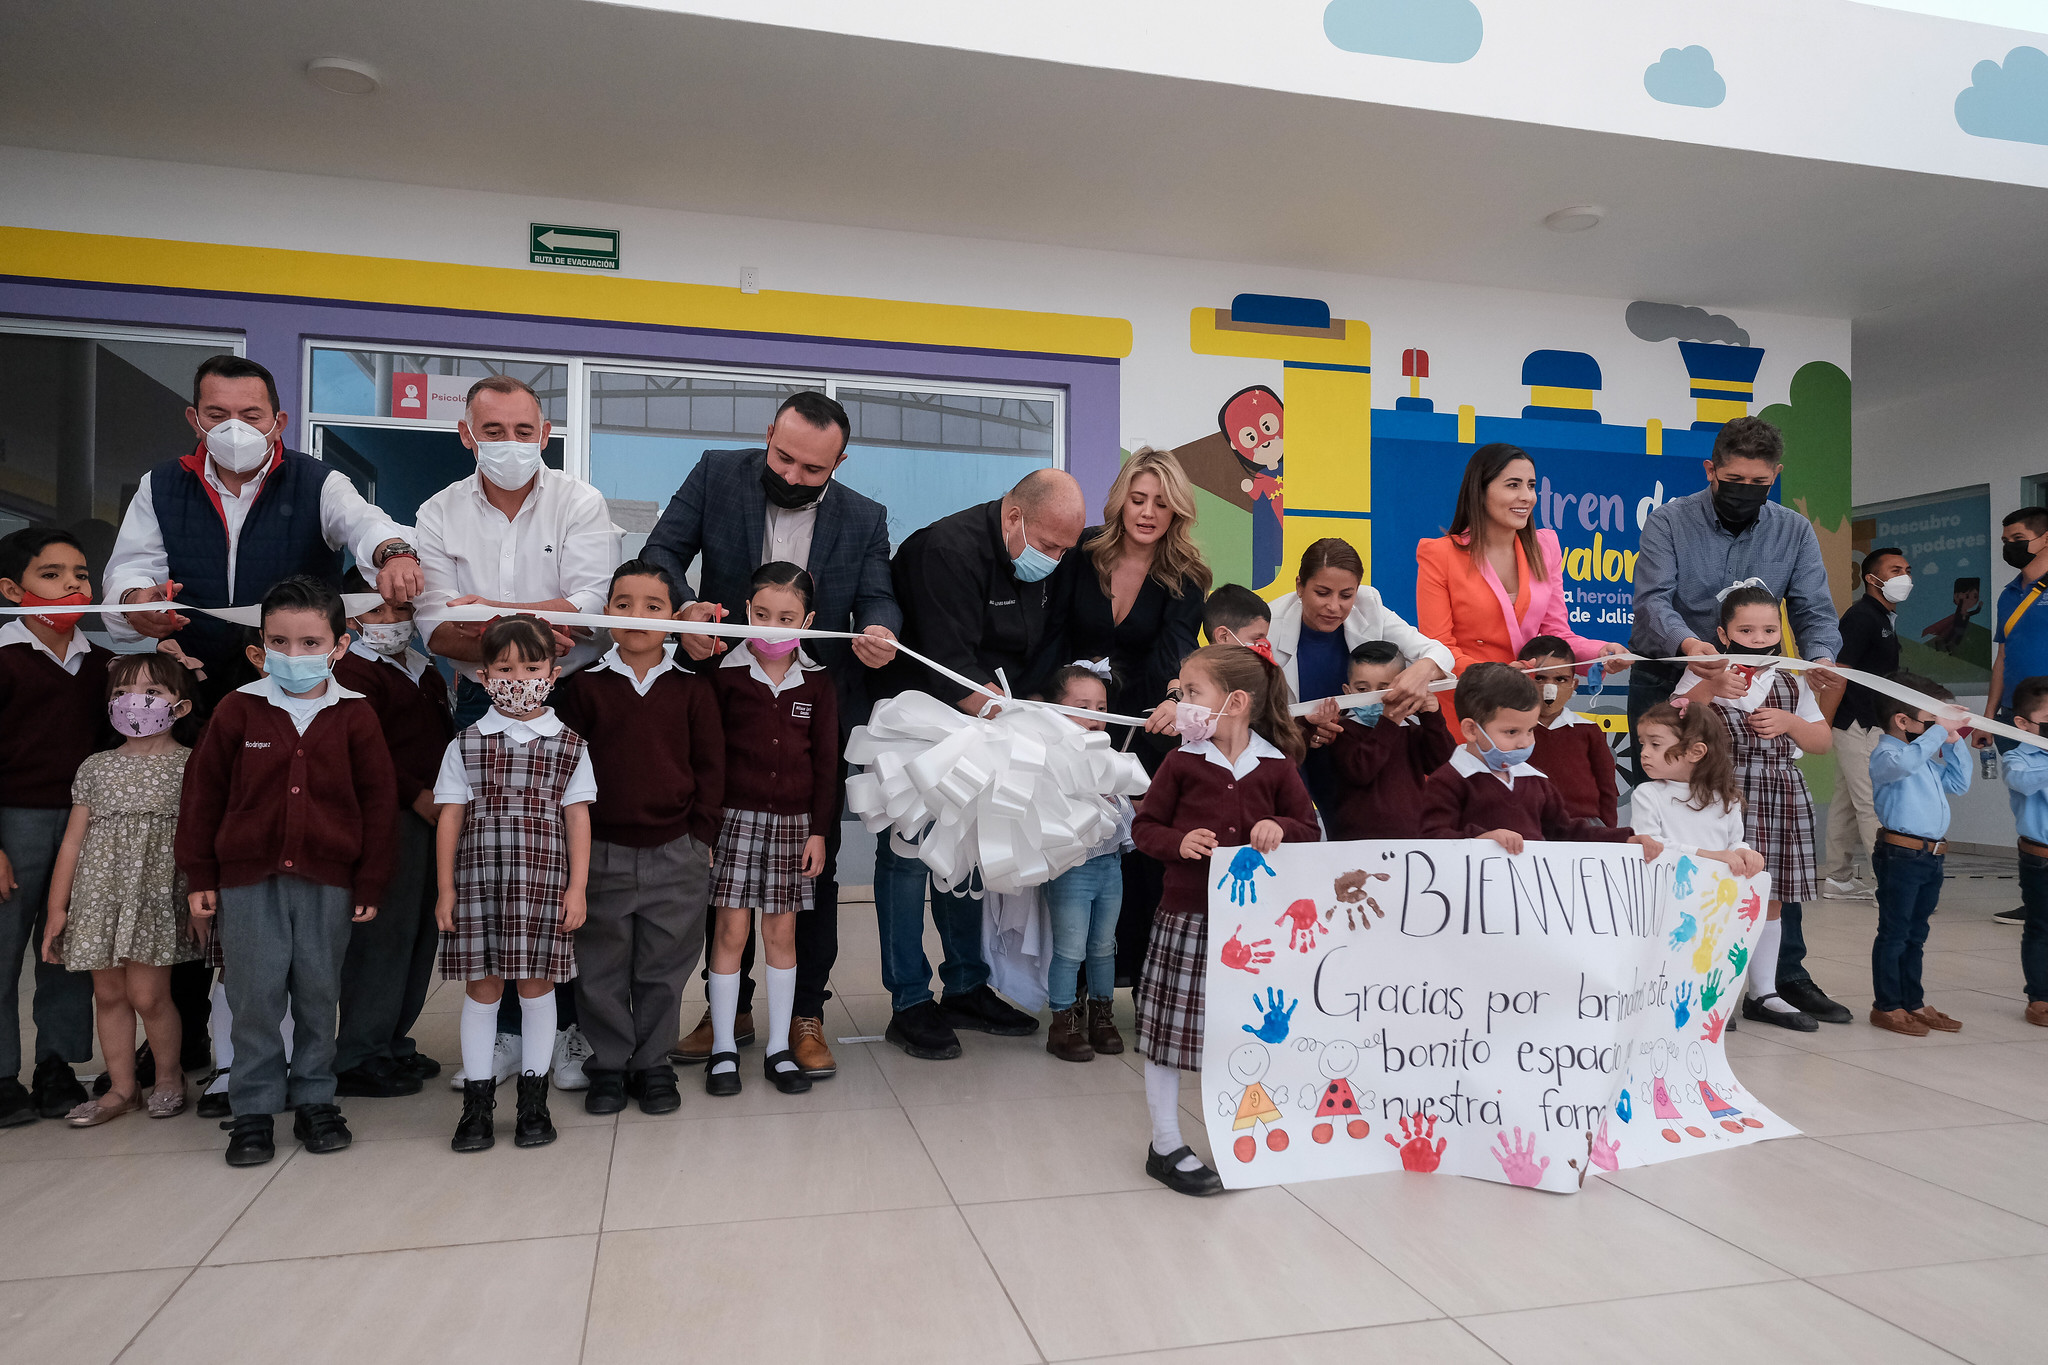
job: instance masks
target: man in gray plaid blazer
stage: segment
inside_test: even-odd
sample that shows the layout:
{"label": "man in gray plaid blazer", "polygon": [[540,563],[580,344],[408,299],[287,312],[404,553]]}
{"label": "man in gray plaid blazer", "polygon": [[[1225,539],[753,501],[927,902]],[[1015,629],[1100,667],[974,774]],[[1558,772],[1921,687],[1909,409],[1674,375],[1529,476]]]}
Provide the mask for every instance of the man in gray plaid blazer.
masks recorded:
{"label": "man in gray plaid blazer", "polygon": [[[765,562],[785,561],[804,566],[814,578],[815,629],[862,632],[866,640],[811,642],[806,649],[832,675],[838,695],[842,744],[852,727],[865,722],[872,705],[866,673],[891,661],[903,619],[892,585],[886,508],[830,477],[845,457],[851,427],[843,406],[824,394],[804,390],[782,402],[760,448],[707,451],[679,488],[651,534],[641,555],[667,571],[682,590],[686,619],[745,621],[751,575]],[[837,864],[841,822],[826,831],[828,860],[817,882],[813,910],[797,916],[797,973],[790,1048],[799,1067],[811,1078],[829,1077],[837,1071],[821,1026],[828,981],[837,956]],[[754,943],[751,931],[744,956],[736,1042],[752,1043],[751,1001]],[[671,1055],[677,1061],[703,1062],[712,1050],[709,1012]],[[684,636],[680,647],[699,662],[725,647],[708,637]],[[684,575],[701,554],[699,586],[693,594]]]}

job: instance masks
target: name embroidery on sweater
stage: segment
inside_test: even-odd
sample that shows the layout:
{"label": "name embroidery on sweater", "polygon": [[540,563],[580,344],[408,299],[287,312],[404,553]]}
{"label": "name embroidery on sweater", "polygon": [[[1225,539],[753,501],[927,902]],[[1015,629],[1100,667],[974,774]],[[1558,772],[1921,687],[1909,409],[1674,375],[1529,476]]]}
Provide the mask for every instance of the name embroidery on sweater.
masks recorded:
{"label": "name embroidery on sweater", "polygon": [[260,741],[244,740],[244,747],[250,749],[266,749],[273,746],[270,741]]}
{"label": "name embroidery on sweater", "polygon": [[810,719],[812,714],[812,703],[793,702],[792,707],[792,719]]}

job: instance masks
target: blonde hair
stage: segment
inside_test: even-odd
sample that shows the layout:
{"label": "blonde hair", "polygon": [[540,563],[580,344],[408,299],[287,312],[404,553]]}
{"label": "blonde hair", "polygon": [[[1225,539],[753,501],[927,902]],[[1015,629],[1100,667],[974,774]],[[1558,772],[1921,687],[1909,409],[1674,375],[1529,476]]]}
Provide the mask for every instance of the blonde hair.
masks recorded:
{"label": "blonde hair", "polygon": [[1149,575],[1175,597],[1183,596],[1191,582],[1199,594],[1206,596],[1213,576],[1190,532],[1198,514],[1190,482],[1174,454],[1143,445],[1123,464],[1105,499],[1102,528],[1084,547],[1093,561],[1104,598],[1111,595],[1110,572],[1128,549],[1122,514],[1132,486],[1140,475],[1151,474],[1158,480],[1163,501],[1173,517],[1155,548]]}
{"label": "blonde hair", "polygon": [[1251,649],[1240,645],[1211,645],[1196,650],[1183,660],[1182,671],[1194,668],[1203,671],[1227,694],[1240,690],[1248,695],[1250,728],[1278,748],[1289,762],[1299,764],[1306,757],[1307,745],[1300,727],[1290,713],[1290,693],[1283,674],[1275,665]]}

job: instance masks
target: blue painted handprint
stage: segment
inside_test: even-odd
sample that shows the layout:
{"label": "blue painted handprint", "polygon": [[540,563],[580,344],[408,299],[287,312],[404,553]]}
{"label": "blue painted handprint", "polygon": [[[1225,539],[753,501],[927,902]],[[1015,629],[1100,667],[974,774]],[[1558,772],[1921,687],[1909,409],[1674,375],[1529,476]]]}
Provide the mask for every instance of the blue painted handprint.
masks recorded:
{"label": "blue painted handprint", "polygon": [[1615,1107],[1617,1114],[1624,1123],[1630,1122],[1632,1114],[1632,1101],[1629,1093],[1625,1088],[1620,1094]]}
{"label": "blue painted handprint", "polygon": [[1268,987],[1265,1001],[1262,1005],[1257,992],[1252,997],[1255,1010],[1263,1012],[1262,1022],[1256,1029],[1249,1025],[1242,1025],[1242,1029],[1268,1044],[1281,1044],[1288,1036],[1292,1015],[1299,1003],[1298,997],[1294,1002],[1287,1002],[1283,991]]}
{"label": "blue painted handprint", "polygon": [[1692,986],[1689,982],[1682,985],[1673,997],[1673,1009],[1675,1026],[1682,1029],[1691,1016],[1690,1004],[1692,997]]}
{"label": "blue painted handprint", "polygon": [[1681,856],[1676,865],[1674,876],[1674,886],[1676,893],[1681,896],[1688,896],[1692,894],[1692,876],[1698,870],[1697,865],[1690,857]]}
{"label": "blue painted handprint", "polygon": [[1269,877],[1278,875],[1255,848],[1248,845],[1238,849],[1223,877],[1219,879],[1217,886],[1222,887],[1226,881],[1231,881],[1230,893],[1233,904],[1256,903],[1256,890],[1253,879],[1258,870],[1263,869]]}
{"label": "blue painted handprint", "polygon": [[1680,922],[1669,937],[1669,946],[1674,950],[1693,939],[1698,929],[1698,923],[1694,916],[1686,912],[1680,912]]}

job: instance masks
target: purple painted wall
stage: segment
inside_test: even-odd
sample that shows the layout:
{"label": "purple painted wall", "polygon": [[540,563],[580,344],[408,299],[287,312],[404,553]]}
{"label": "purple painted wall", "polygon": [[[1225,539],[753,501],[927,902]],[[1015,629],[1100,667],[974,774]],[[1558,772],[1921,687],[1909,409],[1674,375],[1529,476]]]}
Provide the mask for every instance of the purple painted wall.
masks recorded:
{"label": "purple painted wall", "polygon": [[167,326],[244,334],[249,356],[276,374],[287,412],[304,412],[302,345],[309,338],[383,347],[544,353],[595,358],[790,368],[932,380],[989,381],[1066,389],[1068,466],[1082,485],[1091,509],[1099,507],[1119,466],[1119,367],[1115,360],[759,334],[360,304],[344,301],[139,288],[0,276],[0,316],[146,326]]}

